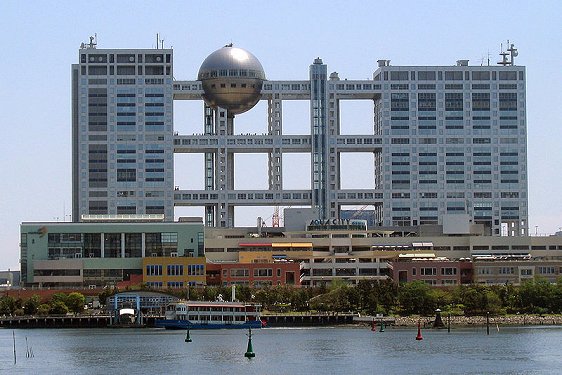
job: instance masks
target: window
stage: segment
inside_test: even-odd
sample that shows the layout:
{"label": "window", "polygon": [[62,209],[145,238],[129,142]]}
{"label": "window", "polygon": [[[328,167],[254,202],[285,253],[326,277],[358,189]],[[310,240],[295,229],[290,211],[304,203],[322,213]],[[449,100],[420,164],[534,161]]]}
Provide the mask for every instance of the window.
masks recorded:
{"label": "window", "polygon": [[167,268],[167,275],[170,276],[183,276],[184,272],[184,268],[183,265],[179,265],[175,264],[177,265],[168,265]]}
{"label": "window", "polygon": [[146,268],[146,275],[149,276],[161,276],[162,274],[162,265],[147,265]]}
{"label": "window", "polygon": [[475,80],[490,80],[490,72],[488,71],[473,71],[472,74],[472,79]]}
{"label": "window", "polygon": [[136,181],[136,170],[134,169],[117,169],[117,181],[120,182],[132,182]]}
{"label": "window", "polygon": [[254,277],[270,277],[274,274],[273,273],[271,268],[256,268],[253,273],[254,275]]}
{"label": "window", "polygon": [[435,111],[436,109],[436,94],[434,93],[418,93],[418,111]]}
{"label": "window", "polygon": [[472,110],[475,111],[489,111],[490,109],[490,94],[488,93],[472,93]]}
{"label": "window", "polygon": [[409,109],[409,97],[408,93],[392,93],[391,96],[391,111],[408,111]]}
{"label": "window", "polygon": [[499,80],[517,80],[517,72],[515,71],[500,71],[499,74]]}
{"label": "window", "polygon": [[432,268],[422,267],[421,270],[420,274],[424,276],[432,276],[437,275],[437,270],[436,268]]}
{"label": "window", "polygon": [[[463,80],[463,76],[462,71],[445,71],[445,80]],[[462,85],[461,88],[462,90]]]}
{"label": "window", "polygon": [[248,277],[249,275],[249,270],[247,269],[231,269],[230,272],[230,277]]}
{"label": "window", "polygon": [[517,109],[517,93],[501,93],[500,91],[499,96],[499,109],[502,111],[516,111]]}
{"label": "window", "polygon": [[[192,265],[188,265],[188,275],[193,276],[203,276],[205,273],[203,264],[190,264]],[[226,270],[223,270],[223,273],[226,278]]]}
{"label": "window", "polygon": [[441,275],[456,275],[457,273],[457,268],[451,267],[444,267],[442,268],[441,269]]}
{"label": "window", "polygon": [[463,94],[461,93],[445,93],[445,110],[448,111],[462,111],[463,109]]}
{"label": "window", "polygon": [[514,267],[500,267],[499,270],[499,274],[514,274],[515,272]]}
{"label": "window", "polygon": [[419,71],[417,72],[418,76],[418,80],[436,80],[436,75],[435,71]]}
{"label": "window", "polygon": [[551,266],[541,266],[539,267],[538,268],[538,273],[541,274],[556,274],[555,267]]}
{"label": "window", "polygon": [[407,81],[408,79],[408,71],[391,71],[390,74],[390,79],[392,80]]}

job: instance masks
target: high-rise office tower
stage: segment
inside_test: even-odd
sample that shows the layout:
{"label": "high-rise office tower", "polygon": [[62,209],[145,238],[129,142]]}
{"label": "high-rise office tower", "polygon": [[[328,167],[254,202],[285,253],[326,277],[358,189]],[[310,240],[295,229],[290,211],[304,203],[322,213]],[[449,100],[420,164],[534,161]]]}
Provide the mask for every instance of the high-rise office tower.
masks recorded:
{"label": "high-rise office tower", "polygon": [[79,63],[72,66],[73,201],[73,221],[81,221],[82,215],[133,214],[162,214],[166,220],[173,220],[173,117],[172,94],[173,54],[172,49],[97,49],[95,40],[91,38],[90,43],[82,45],[79,51]]}

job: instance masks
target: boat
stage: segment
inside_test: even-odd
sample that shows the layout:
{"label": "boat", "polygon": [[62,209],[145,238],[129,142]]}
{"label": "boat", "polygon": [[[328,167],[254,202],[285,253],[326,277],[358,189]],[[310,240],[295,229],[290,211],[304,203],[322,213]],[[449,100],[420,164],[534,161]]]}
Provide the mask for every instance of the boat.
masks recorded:
{"label": "boat", "polygon": [[220,301],[177,301],[167,305],[165,313],[165,319],[160,319],[155,321],[155,327],[170,329],[237,329],[260,328],[266,325],[260,318],[261,305],[251,303]]}

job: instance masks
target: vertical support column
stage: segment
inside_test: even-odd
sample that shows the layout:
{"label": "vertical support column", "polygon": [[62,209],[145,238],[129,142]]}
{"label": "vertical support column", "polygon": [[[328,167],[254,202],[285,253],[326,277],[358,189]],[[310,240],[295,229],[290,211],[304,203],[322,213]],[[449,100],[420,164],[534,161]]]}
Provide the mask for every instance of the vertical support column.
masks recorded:
{"label": "vertical support column", "polygon": [[221,139],[221,144],[218,145],[215,158],[215,187],[218,192],[218,201],[217,205],[213,207],[215,213],[214,222],[209,222],[211,226],[222,227],[229,227],[228,197],[227,192],[233,187],[233,183],[229,182],[230,169],[234,167],[234,163],[230,161],[228,150],[228,143],[226,136],[233,135],[233,119],[227,120],[227,110],[218,107],[214,112],[214,121],[217,132]]}
{"label": "vertical support column", "polygon": [[121,233],[121,258],[125,258],[125,233]]}
{"label": "vertical support column", "polygon": [[[228,191],[234,191],[235,173],[235,156],[234,152],[226,152],[226,182]],[[227,196],[226,203],[226,217],[227,227],[234,227],[234,206],[228,203],[229,200]],[[234,135],[234,116],[227,113],[227,135]]]}
{"label": "vertical support column", "polygon": [[322,59],[316,58],[310,68],[311,98],[311,124],[312,146],[311,168],[312,180],[312,205],[318,208],[320,219],[329,219],[327,159],[328,157],[328,148],[327,101],[327,66],[323,64]]}
{"label": "vertical support column", "polygon": [[103,233],[101,233],[100,238],[101,242],[100,247],[100,257],[103,258],[104,258],[105,246],[104,247],[105,241],[105,234]]}
{"label": "vertical support column", "polygon": [[337,148],[337,144],[330,144],[328,140],[331,139],[340,134],[340,125],[339,100],[336,96],[336,90],[330,91],[328,84],[326,88],[328,99],[327,121],[328,128],[328,132],[326,135],[326,143],[329,147],[326,159],[325,158],[326,172],[328,179],[326,182],[327,188],[327,201],[329,204],[329,209],[326,210],[329,212],[329,218],[340,218],[340,206],[335,196],[335,192],[341,189],[340,153]]}
{"label": "vertical support column", "polygon": [[[382,146],[374,152],[374,189],[383,189],[383,161]],[[383,135],[382,126],[382,114],[383,104],[382,99],[379,97],[373,99],[373,135]],[[377,204],[375,207],[375,225],[379,226],[383,225],[383,208],[382,204]],[[385,198],[383,194],[383,200]]]}
{"label": "vertical support column", "polygon": [[[215,190],[215,153],[204,153],[205,171],[205,190]],[[215,129],[214,112],[212,108],[206,105],[204,107],[204,124],[205,128],[204,133],[207,135],[211,135],[215,134]],[[215,206],[211,205],[207,205],[205,208],[205,226],[213,226],[215,223],[215,217],[216,213]]]}
{"label": "vertical support column", "polygon": [[141,254],[142,258],[145,258],[146,254],[146,236],[144,232],[141,235]]}
{"label": "vertical support column", "polygon": [[[276,138],[282,137],[282,102],[280,93],[274,93],[272,98],[268,99],[268,134]],[[282,181],[282,153],[280,148],[274,147],[272,151],[268,155],[268,180],[269,190],[282,190],[283,186]],[[274,140],[273,144],[279,144],[281,143]]]}
{"label": "vertical support column", "polygon": [[142,323],[142,315],[140,303],[140,297],[138,294],[136,297],[136,302],[137,320],[137,324],[141,325]]}

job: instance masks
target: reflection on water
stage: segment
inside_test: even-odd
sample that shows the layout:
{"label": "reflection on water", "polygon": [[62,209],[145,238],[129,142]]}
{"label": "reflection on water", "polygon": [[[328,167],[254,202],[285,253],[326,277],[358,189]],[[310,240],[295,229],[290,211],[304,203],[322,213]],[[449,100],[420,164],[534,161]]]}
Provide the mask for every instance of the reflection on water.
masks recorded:
{"label": "reflection on water", "polygon": [[[160,374],[192,373],[257,374],[468,374],[559,374],[562,363],[558,353],[562,337],[562,327],[501,328],[499,332],[494,329],[488,337],[482,328],[447,331],[423,330],[424,341],[415,341],[416,329],[388,329],[384,332],[372,332],[369,327],[357,328],[268,329],[253,331],[253,349],[257,356],[253,359],[244,358],[247,342],[246,332],[241,330],[191,331],[192,343],[184,343],[185,332],[148,329],[15,330],[18,358],[17,365],[13,364],[12,330],[0,330],[0,373],[25,374],[124,374],[131,373]],[[35,354],[35,358],[26,358],[26,337]]]}

